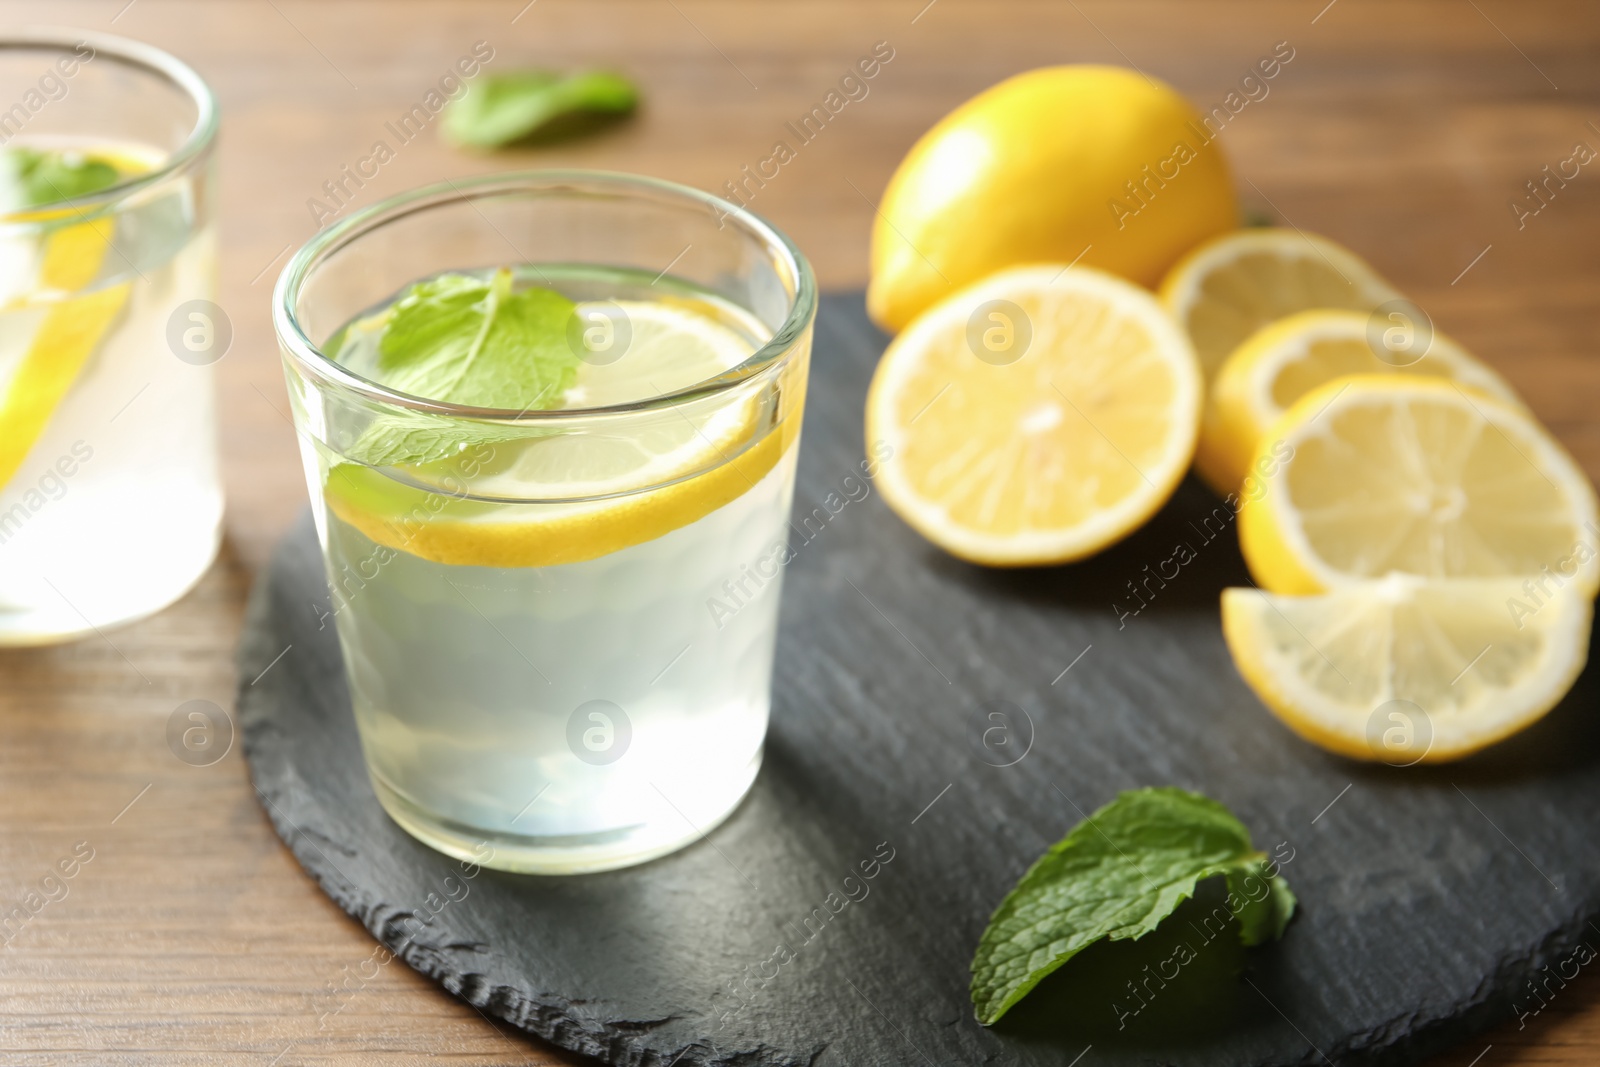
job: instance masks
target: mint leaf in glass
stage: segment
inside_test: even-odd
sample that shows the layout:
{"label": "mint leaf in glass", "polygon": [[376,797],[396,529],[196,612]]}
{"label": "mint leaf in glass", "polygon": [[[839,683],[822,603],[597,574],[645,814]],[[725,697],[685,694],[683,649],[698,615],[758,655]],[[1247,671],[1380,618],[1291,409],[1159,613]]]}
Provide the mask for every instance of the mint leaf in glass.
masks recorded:
{"label": "mint leaf in glass", "polygon": [[1155,929],[1205,878],[1224,876],[1228,885],[1227,905],[1239,922],[1242,942],[1250,946],[1280,937],[1295,908],[1295,898],[1264,853],[1252,849],[1248,831],[1224,806],[1203,796],[1174,788],[1150,788],[1124,793],[1086,819],[1041,857],[1002,901],[981,938],[972,965],[971,995],[978,1021],[991,1026],[1047,976],[1095,941],[1139,938]]}
{"label": "mint leaf in glass", "polygon": [[576,304],[553,290],[531,287],[513,293],[511,271],[502,267],[487,281],[451,273],[417,284],[391,306],[379,346],[378,370],[384,385],[409,394],[459,405],[536,410],[555,406],[574,379],[580,361],[567,341],[567,326]]}
{"label": "mint leaf in glass", "polygon": [[122,177],[116,166],[78,151],[39,150],[25,147],[5,149],[3,167],[17,207],[35,208],[84,196],[116,184]]}
{"label": "mint leaf in glass", "polygon": [[537,136],[548,140],[582,133],[631,112],[637,104],[638,92],[629,80],[611,72],[589,71],[566,75],[548,71],[530,70],[488,76],[469,86],[464,94],[448,106],[443,121],[444,134],[457,144],[478,148],[496,148]]}
{"label": "mint leaf in glass", "polygon": [[[532,287],[514,291],[512,272],[504,267],[487,279],[449,273],[415,284],[375,317],[352,325],[329,343],[330,353],[342,363],[392,389],[419,397],[456,405],[528,411],[557,408],[576,377],[580,361],[568,340],[568,327],[576,304],[554,290]],[[527,436],[526,431],[407,413],[375,421],[352,447],[348,458],[370,465],[418,464],[449,458],[468,444]]]}

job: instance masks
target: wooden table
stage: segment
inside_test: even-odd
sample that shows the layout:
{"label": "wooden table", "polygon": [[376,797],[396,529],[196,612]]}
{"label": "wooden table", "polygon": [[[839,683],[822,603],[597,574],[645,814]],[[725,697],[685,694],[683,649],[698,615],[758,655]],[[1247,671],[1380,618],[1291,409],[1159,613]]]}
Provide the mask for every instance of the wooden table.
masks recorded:
{"label": "wooden table", "polygon": [[[556,165],[638,170],[714,190],[769,154],[774,140],[880,40],[895,50],[883,72],[752,203],[798,240],[827,287],[864,283],[871,203],[916,135],[962,99],[1016,71],[1067,60],[1131,64],[1175,84],[1205,109],[1220,102],[1256,60],[1287,40],[1295,58],[1225,129],[1244,204],[1350,244],[1429,310],[1438,324],[1500,368],[1594,476],[1600,475],[1600,362],[1594,355],[1600,273],[1600,175],[1581,173],[1521,227],[1507,203],[1581,141],[1600,148],[1600,11],[1592,4],[1487,0],[1283,0],[1277,3],[901,0],[757,4],[718,0],[215,2],[0,2],[5,25],[67,24],[146,39],[192,62],[221,96],[222,301],[236,334],[221,370],[228,534],[220,559],[193,594],[156,618],[63,648],[0,653],[0,904],[8,907],[81,840],[94,852],[64,898],[47,906],[0,954],[0,1060],[8,1064],[537,1064],[573,1062],[485,1017],[397,963],[383,968],[326,1018],[331,993],[370,956],[375,943],[300,871],[259,810],[238,750],[206,769],[180,763],[164,739],[175,706],[200,697],[230,708],[236,682],[231,659],[250,582],[306,499],[268,315],[269,290],[288,253],[317,228],[307,204],[479,40],[495,49],[490,67],[608,65],[629,71],[644,88],[646,106],[635,122],[584,142],[488,157],[460,155],[429,132],[400,149],[356,197],[359,204],[433,180],[500,169]],[[1540,1017],[1484,1035],[1438,1062],[1453,1067],[1591,1063],[1600,1058],[1600,982],[1590,975],[1560,993]]]}

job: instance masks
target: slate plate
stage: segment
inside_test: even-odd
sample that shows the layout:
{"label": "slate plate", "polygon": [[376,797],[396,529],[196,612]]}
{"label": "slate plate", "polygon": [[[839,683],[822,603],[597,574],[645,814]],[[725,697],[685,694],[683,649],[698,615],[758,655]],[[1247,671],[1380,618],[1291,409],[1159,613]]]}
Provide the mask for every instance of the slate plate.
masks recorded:
{"label": "slate plate", "polygon": [[[1231,529],[1207,541],[1214,500],[1192,483],[1143,531],[1093,561],[1059,569],[997,572],[961,564],[925,544],[860,487],[861,405],[871,368],[883,345],[855,294],[826,297],[819,319],[795,517],[822,512],[796,534],[787,575],[767,764],[750,798],[710,839],[638,869],[566,880],[464,872],[390,823],[368,788],[332,630],[319,627],[328,596],[309,518],[292,531],[254,595],[240,657],[240,678],[255,679],[291,644],[278,664],[239,694],[245,750],[273,825],[328,894],[409,964],[480,1008],[569,1049],[625,1065],[1151,1064],[1222,1065],[1409,1062],[1538,1003],[1525,984],[1544,965],[1572,972],[1571,951],[1600,932],[1600,771],[1594,669],[1543,724],[1480,758],[1456,766],[1402,770],[1343,762],[1299,741],[1272,720],[1234,674],[1219,631],[1217,593],[1245,576]],[[1092,947],[990,1031],[975,1024],[967,998],[968,961],[990,911],[1039,852],[1119,790],[1154,784],[1196,788],[1228,804],[1252,830],[1258,847],[1278,851],[1303,907],[1281,944],[1246,952],[1203,921],[1216,900],[1194,902],[1144,942]],[[1120,616],[1128,582],[1164,570],[1180,541],[1197,553],[1137,615]],[[1015,707],[1010,747],[982,743],[996,701]],[[1176,968],[1181,939],[1198,958]],[[875,878],[844,881],[865,862]]]}

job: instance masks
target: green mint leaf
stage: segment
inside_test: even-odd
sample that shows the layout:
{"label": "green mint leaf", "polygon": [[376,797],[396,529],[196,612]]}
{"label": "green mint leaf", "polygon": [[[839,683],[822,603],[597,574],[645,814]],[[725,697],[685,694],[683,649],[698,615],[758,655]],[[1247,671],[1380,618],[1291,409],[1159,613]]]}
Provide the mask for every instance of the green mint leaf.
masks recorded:
{"label": "green mint leaf", "polygon": [[453,458],[477,444],[495,444],[531,436],[527,431],[515,432],[485,424],[464,424],[459,421],[416,415],[380,417],[368,426],[348,454],[348,458],[371,467],[400,466],[415,466]]}
{"label": "green mint leaf", "polygon": [[997,908],[982,936],[973,961],[971,993],[978,1021],[991,1026],[1043,979],[1095,941],[1139,938],[1155,929],[1206,877],[1226,876],[1229,891],[1228,905],[1240,922],[1242,938],[1247,946],[1280,936],[1296,904],[1283,879],[1266,866],[1266,856],[1252,848],[1248,831],[1224,806],[1205,797],[1174,788],[1151,788],[1124,793],[1081,823],[1034,864]]}
{"label": "green mint leaf", "polygon": [[634,111],[639,97],[633,83],[619,75],[598,70],[565,75],[547,71],[529,70],[488,76],[470,85],[464,94],[448,106],[442,123],[445,135],[457,144],[478,148],[496,148],[539,135],[543,139],[577,135]]}
{"label": "green mint leaf", "polygon": [[1265,860],[1256,864],[1232,868],[1226,874],[1230,905],[1239,924],[1241,941],[1247,947],[1253,947],[1281,937],[1297,906],[1297,899],[1286,882]]}
{"label": "green mint leaf", "polygon": [[[450,273],[416,284],[378,316],[376,328],[380,330],[372,374],[387,387],[412,395],[458,405],[519,410],[542,410],[557,407],[575,380],[580,360],[568,340],[575,303],[555,291],[534,287],[513,292],[511,272],[503,267],[488,280]],[[376,420],[361,436],[347,457],[369,465],[421,464],[451,457],[467,445],[528,436],[526,431],[409,413]],[[346,331],[331,346],[338,352],[360,348]]]}
{"label": "green mint leaf", "polygon": [[8,174],[20,195],[23,207],[39,207],[83,196],[114,185],[122,178],[117,168],[106,162],[74,151],[44,151],[19,147],[7,150],[5,163]]}

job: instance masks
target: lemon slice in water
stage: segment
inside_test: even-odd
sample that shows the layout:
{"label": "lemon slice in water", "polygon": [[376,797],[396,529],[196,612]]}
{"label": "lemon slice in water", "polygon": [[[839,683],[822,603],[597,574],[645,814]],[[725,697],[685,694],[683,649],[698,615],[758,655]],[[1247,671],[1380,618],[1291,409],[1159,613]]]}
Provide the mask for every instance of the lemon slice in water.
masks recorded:
{"label": "lemon slice in water", "polygon": [[[127,302],[131,285],[122,283],[78,296],[68,296],[51,305],[18,367],[0,395],[0,488],[7,484],[17,472],[87,362]],[[111,243],[114,224],[109,217],[68,225],[47,236],[39,277],[45,290],[72,293],[86,288],[98,276]]]}
{"label": "lemon slice in water", "polygon": [[[459,459],[417,468],[376,469],[346,462],[331,467],[325,485],[329,510],[377,542],[439,563],[497,567],[549,566],[588,560],[653,539],[696,521],[751,489],[783,458],[798,437],[800,396],[746,389],[673,406],[647,415],[588,417],[570,432],[467,447]],[[592,329],[596,358],[584,360],[566,398],[570,407],[604,406],[676,391],[734,370],[753,353],[752,342],[688,303],[620,301],[579,306],[579,322]],[[600,318],[582,313],[593,308],[625,315],[609,327],[629,334],[622,353],[612,358]]]}

